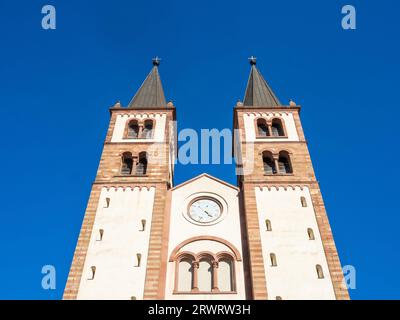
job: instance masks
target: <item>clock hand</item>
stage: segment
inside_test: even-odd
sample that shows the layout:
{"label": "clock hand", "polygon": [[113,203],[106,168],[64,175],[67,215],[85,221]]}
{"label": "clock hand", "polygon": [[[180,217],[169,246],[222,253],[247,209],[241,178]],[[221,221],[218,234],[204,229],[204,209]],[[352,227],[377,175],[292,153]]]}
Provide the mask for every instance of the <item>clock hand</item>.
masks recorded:
{"label": "clock hand", "polygon": [[205,213],[210,217],[212,217],[212,215],[211,215],[206,211],[208,210],[204,210]]}

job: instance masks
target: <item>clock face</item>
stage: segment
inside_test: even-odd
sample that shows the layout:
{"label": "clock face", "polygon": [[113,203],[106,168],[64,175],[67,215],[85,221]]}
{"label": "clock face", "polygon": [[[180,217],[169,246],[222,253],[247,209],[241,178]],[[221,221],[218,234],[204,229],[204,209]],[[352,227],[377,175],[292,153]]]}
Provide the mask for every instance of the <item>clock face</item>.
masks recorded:
{"label": "clock face", "polygon": [[221,213],[221,205],[215,200],[208,198],[204,198],[193,201],[189,208],[189,216],[194,220],[201,223],[208,223],[214,221],[220,217]]}

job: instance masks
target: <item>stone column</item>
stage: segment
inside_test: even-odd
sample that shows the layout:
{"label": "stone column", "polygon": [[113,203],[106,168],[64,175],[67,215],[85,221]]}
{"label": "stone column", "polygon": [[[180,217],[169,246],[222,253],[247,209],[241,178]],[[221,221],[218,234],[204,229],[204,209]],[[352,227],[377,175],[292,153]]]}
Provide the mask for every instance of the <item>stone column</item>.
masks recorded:
{"label": "stone column", "polygon": [[199,262],[195,261],[192,263],[193,273],[193,286],[192,290],[193,292],[197,292],[199,291],[198,284],[198,276]]}
{"label": "stone column", "polygon": [[267,124],[268,132],[268,136],[272,137],[272,122],[269,122],[268,120]]}
{"label": "stone column", "polygon": [[212,264],[212,292],[219,292],[218,283],[218,261],[213,261]]}
{"label": "stone column", "polygon": [[280,173],[279,170],[279,153],[278,155],[274,154],[273,157],[273,161],[274,159],[276,173],[278,174]]}

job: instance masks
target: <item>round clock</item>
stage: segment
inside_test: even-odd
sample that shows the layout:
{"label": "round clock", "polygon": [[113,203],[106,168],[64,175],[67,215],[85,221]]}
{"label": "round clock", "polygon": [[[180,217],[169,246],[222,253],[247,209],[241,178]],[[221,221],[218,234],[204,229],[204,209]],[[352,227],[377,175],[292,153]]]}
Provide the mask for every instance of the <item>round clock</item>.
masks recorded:
{"label": "round clock", "polygon": [[202,223],[209,223],[214,221],[220,217],[222,212],[222,207],[220,203],[214,199],[210,198],[199,198],[201,199],[196,199],[189,204],[188,214],[190,218],[197,222]]}

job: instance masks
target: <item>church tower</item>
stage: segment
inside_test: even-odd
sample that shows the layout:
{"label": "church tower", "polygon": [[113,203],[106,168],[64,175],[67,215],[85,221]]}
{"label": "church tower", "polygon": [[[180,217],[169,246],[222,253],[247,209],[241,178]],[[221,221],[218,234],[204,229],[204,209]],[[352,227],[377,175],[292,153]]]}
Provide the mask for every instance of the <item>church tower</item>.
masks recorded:
{"label": "church tower", "polygon": [[238,183],[240,188],[244,220],[243,241],[247,251],[247,276],[251,283],[250,294],[252,299],[349,299],[348,292],[343,282],[343,274],[318,183],[315,176],[300,119],[300,107],[291,100],[289,106],[282,105],[257,68],[256,60],[253,56],[250,60],[251,68],[243,103],[238,102],[234,110],[234,127],[238,132],[235,143],[238,166]]}
{"label": "church tower", "polygon": [[170,103],[166,103],[158,69],[160,60],[155,57],[152,69],[140,88],[127,107],[122,108],[119,102],[110,109],[110,122],[96,178],[93,185],[64,294],[64,299],[155,299],[159,297],[161,265],[162,260],[163,234],[165,227],[165,213],[173,177],[173,167],[175,151],[175,141],[171,138],[173,129],[171,125],[175,119],[175,107]]}

